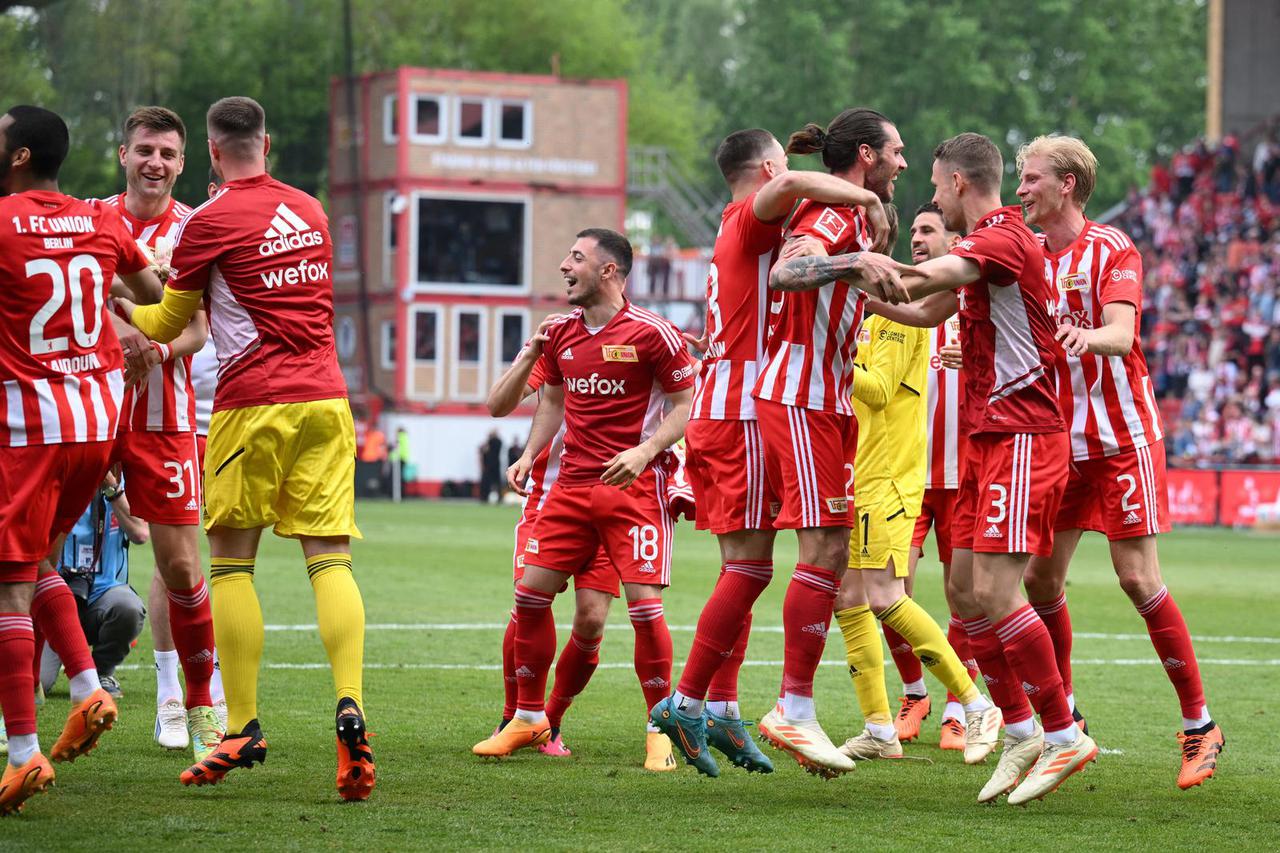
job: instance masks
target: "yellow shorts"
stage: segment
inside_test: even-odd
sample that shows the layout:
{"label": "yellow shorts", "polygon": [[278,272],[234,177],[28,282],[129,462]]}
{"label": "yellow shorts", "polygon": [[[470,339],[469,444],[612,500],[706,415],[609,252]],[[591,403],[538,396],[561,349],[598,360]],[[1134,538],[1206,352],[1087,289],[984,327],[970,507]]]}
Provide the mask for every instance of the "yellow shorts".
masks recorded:
{"label": "yellow shorts", "polygon": [[906,577],[908,573],[909,552],[915,525],[915,518],[907,516],[906,512],[897,501],[893,503],[857,507],[857,521],[851,541],[849,567],[857,569],[885,569],[892,557],[895,577]]}
{"label": "yellow shorts", "polygon": [[205,530],[215,526],[245,529],[274,525],[274,532],[281,537],[362,537],[355,524],[354,501],[355,436],[351,411],[346,398],[331,399],[222,410],[212,414],[205,455]]}

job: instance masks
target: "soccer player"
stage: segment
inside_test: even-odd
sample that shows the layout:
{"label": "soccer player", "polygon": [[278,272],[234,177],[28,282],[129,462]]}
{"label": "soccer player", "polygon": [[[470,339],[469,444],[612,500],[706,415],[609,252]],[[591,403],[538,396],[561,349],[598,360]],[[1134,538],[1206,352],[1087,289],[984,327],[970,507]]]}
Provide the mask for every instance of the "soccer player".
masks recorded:
{"label": "soccer player", "polygon": [[551,726],[544,711],[546,677],[556,650],[551,603],[570,577],[588,569],[602,545],[622,581],[636,635],[637,653],[664,667],[643,685],[649,710],[666,696],[670,685],[671,641],[663,616],[662,590],[669,584],[673,521],[666,507],[665,479],[660,455],[682,436],[689,413],[695,370],[679,332],[666,319],[630,304],[622,293],[632,260],[631,246],[624,236],[603,228],[582,230],[560,267],[574,311],[547,328],[545,342],[535,338],[529,347],[546,358],[546,381],[526,449],[508,476],[513,486],[524,482],[535,458],[563,426],[565,431],[559,476],[547,495],[524,551],[524,576],[515,587],[517,708],[513,721],[472,750],[479,755],[502,755],[549,740]]}
{"label": "soccer player", "polygon": [[[157,633],[157,667],[180,661],[186,684],[185,704],[179,690],[157,700],[154,740],[167,748],[185,748],[190,742],[197,762],[210,755],[225,733],[211,694],[214,636],[208,589],[200,566],[199,531],[201,508],[200,458],[196,438],[195,395],[191,378],[191,358],[205,343],[209,333],[204,311],[199,310],[172,344],[153,342],[148,353],[149,373],[126,391],[123,419],[114,452],[128,486],[135,515],[149,524],[157,574],[165,588],[165,613],[153,613],[153,623],[167,616],[167,626]],[[179,116],[164,107],[151,106],[135,109],[124,122],[124,138],[118,154],[126,179],[127,191],[103,200],[117,209],[130,233],[153,257],[166,279],[168,260],[179,225],[192,209],[172,198],[173,185],[183,170],[186,130]]]}
{"label": "soccer player", "polygon": [[[67,128],[60,116],[39,107],[20,105],[0,116],[0,259],[0,380],[9,404],[0,427],[0,603],[0,708],[9,732],[9,756],[0,785],[0,815],[17,812],[31,795],[48,787],[55,775],[35,735],[34,620],[63,663],[69,679],[73,709],[49,756],[55,761],[71,760],[90,751],[118,717],[115,702],[102,687],[80,624],[74,597],[54,568],[63,540],[94,495],[107,471],[123,395],[122,347],[105,308],[111,283],[117,273],[140,299],[158,299],[160,283],[114,209],[100,203],[80,201],[59,193],[57,176],[70,144]],[[134,358],[146,343],[136,334],[126,344]]]}
{"label": "soccer player", "polygon": [[[862,287],[883,296],[886,288],[900,287],[895,274],[881,263],[868,261],[873,242],[862,207],[803,202],[793,215],[787,230],[788,245],[770,273],[770,285],[778,292],[769,307],[771,330],[753,394],[763,447],[766,475],[780,505],[773,527],[797,530],[799,557],[783,606],[785,653],[780,701],[760,720],[760,731],[770,742],[792,754],[808,771],[827,776],[853,770],[853,761],[838,751],[818,723],[813,698],[813,678],[824,648],[837,588],[848,563],[850,529],[854,523],[850,494],[857,426],[850,401],[854,355],[865,308],[865,293],[835,276],[823,278],[796,276],[792,265],[829,260],[826,256],[852,252],[840,262],[846,276],[861,275]],[[895,177],[907,166],[899,131],[886,117],[872,109],[858,108],[842,111],[825,129],[813,123],[789,137],[787,153],[821,153],[824,164],[833,175],[891,201]],[[790,244],[812,236],[804,251],[817,253],[818,257],[790,257]]]}
{"label": "soccer player", "polygon": [[1085,143],[1072,137],[1051,136],[1034,139],[1018,152],[1019,192],[1027,222],[1042,230],[1048,280],[1055,286],[1058,309],[1058,398],[1070,429],[1072,465],[1066,491],[1056,521],[1053,553],[1030,560],[1025,578],[1028,597],[1052,635],[1059,667],[1069,699],[1071,630],[1064,589],[1068,566],[1084,528],[1106,533],[1117,579],[1147,625],[1150,638],[1180,701],[1182,716],[1180,789],[1190,788],[1213,776],[1225,738],[1208,711],[1193,644],[1183,617],[1161,578],[1155,535],[1170,530],[1162,427],[1140,341],[1143,275],[1141,255],[1124,232],[1090,221],[1083,212],[1096,183],[1096,159]]}
{"label": "soccer player", "polygon": [[270,143],[261,106],[248,97],[229,97],[214,103],[206,114],[211,162],[225,184],[182,222],[170,274],[160,305],[136,307],[122,300],[131,321],[153,340],[164,342],[177,337],[207,294],[221,369],[207,443],[205,513],[210,549],[214,622],[228,707],[228,732],[212,755],[182,773],[183,784],[215,784],[233,769],[265,761],[267,743],[258,720],[257,679],[263,644],[263,621],[252,572],[263,528],[272,526],[277,535],[299,539],[316,600],[319,631],[332,667],[337,704],[338,791],[345,800],[367,799],[375,785],[375,767],[367,739],[362,703],[364,608],[351,568],[350,537],[360,537],[354,519],[354,426],[334,345],[331,264],[332,246],[324,210],[315,199],[272,178],[264,169]]}
{"label": "soccer player", "polygon": [[[948,255],[912,267],[898,266],[915,302],[887,315],[914,325],[934,326],[959,309],[965,362],[960,429],[971,437],[964,458],[953,529],[955,537],[950,583],[951,602],[963,619],[977,663],[1005,720],[1004,751],[991,779],[979,794],[979,802],[992,801],[1010,789],[1009,803],[1020,804],[1046,795],[1097,756],[1097,746],[1074,722],[1044,623],[1021,594],[1021,581],[1030,555],[1049,556],[1053,546],[1053,522],[1066,484],[1069,444],[1055,394],[1054,325],[1049,312],[1054,302],[1043,273],[1044,255],[1016,206],[1003,207],[998,196],[1004,163],[996,145],[980,134],[964,133],[942,142],[935,151],[931,179],[946,228],[966,235]],[[1035,723],[1032,705],[1044,724]]]}
{"label": "soccer player", "polygon": [[872,190],[828,173],[788,171],[787,154],[769,131],[751,128],[730,134],[719,146],[715,160],[732,193],[717,236],[707,286],[708,340],[686,433],[687,468],[699,508],[696,526],[716,534],[721,551],[721,573],[699,620],[693,646],[674,695],[654,708],[652,720],[699,771],[715,777],[720,772],[707,747],[708,741],[737,765],[751,771],[771,772],[772,764],[746,733],[737,701],[737,677],[746,653],[753,604],[772,578],[774,531],[771,506],[777,502],[764,473],[764,453],[752,393],[765,351],[768,274],[781,240],[784,219],[801,197],[837,206],[860,206],[869,213],[878,237],[886,230],[882,203]]}
{"label": "soccer player", "polygon": [[1000,712],[982,695],[936,621],[908,596],[909,549],[924,491],[925,450],[927,446],[924,397],[930,330],[903,325],[876,314],[864,327],[856,355],[852,399],[859,426],[854,476],[857,519],[847,572],[844,576],[835,603],[835,615],[845,642],[847,662],[865,724],[863,732],[847,740],[839,750],[854,760],[902,757],[903,751],[890,710],[884,680],[884,656],[876,620],[900,643],[906,643],[916,657],[957,696],[966,717],[965,762],[979,763],[993,750],[1000,723]]}

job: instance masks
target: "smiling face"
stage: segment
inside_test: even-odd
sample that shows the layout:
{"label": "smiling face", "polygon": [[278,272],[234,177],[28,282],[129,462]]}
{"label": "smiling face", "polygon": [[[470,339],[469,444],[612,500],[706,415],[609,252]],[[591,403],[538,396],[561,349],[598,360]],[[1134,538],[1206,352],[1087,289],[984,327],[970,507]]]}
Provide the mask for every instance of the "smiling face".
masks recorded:
{"label": "smiling face", "polygon": [[1034,225],[1042,225],[1057,218],[1069,202],[1074,184],[1074,176],[1067,174],[1068,181],[1059,178],[1044,156],[1033,155],[1026,157],[1021,174],[1017,194],[1022,204],[1025,222]]}
{"label": "smiling face", "polygon": [[910,229],[912,263],[917,264],[946,254],[955,235],[945,229],[942,218],[939,214],[931,211],[926,211],[917,215]]}
{"label": "smiling face", "polygon": [[559,267],[567,286],[566,292],[568,302],[573,306],[587,307],[595,303],[601,291],[601,280],[606,267],[613,267],[613,261],[606,258],[599,252],[597,240],[590,237],[582,237],[577,239]]}
{"label": "smiling face", "polygon": [[125,168],[128,191],[138,197],[153,199],[163,198],[170,194],[178,176],[182,173],[184,162],[182,139],[176,131],[155,131],[140,126],[132,134],[126,145],[121,147],[119,154],[121,165]]}
{"label": "smiling face", "polygon": [[874,151],[874,161],[867,170],[864,186],[873,192],[884,202],[891,202],[894,196],[896,177],[907,168],[907,163],[903,155],[904,145],[897,128],[891,123],[885,122],[884,128],[888,138],[878,151]]}

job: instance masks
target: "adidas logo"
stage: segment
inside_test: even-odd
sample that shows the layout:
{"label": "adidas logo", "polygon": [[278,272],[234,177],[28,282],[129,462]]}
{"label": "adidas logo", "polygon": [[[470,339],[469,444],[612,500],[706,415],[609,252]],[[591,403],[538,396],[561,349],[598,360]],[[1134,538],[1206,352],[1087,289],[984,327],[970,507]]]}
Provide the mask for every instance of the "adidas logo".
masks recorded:
{"label": "adidas logo", "polygon": [[1163,660],[1162,663],[1163,667],[1168,671],[1182,668],[1186,666],[1185,662],[1174,657],[1170,657]]}
{"label": "adidas logo", "polygon": [[560,357],[563,360],[573,360],[573,356],[571,347],[567,347],[563,352]]}
{"label": "adidas logo", "polygon": [[1040,688],[1025,681],[1022,684],[1022,688],[1027,695],[1029,696],[1039,692]]}
{"label": "adidas logo", "polygon": [[983,680],[985,684],[989,686],[997,683],[997,679],[992,676],[988,675],[984,673],[980,673]]}
{"label": "adidas logo", "polygon": [[921,664],[930,669],[934,667],[938,664],[938,660],[926,654],[920,654],[919,659]]}
{"label": "adidas logo", "polygon": [[643,687],[656,688],[665,688],[669,686],[669,681],[660,676],[656,676],[641,683]]}
{"label": "adidas logo", "polygon": [[646,560],[639,569],[639,572],[645,574],[656,574],[656,569],[651,561]]}
{"label": "adidas logo", "polygon": [[532,678],[536,675],[528,666],[523,665],[516,669],[514,675],[518,678]]}
{"label": "adidas logo", "polygon": [[828,634],[828,625],[820,622],[804,626],[801,632],[812,634],[820,637],[825,640]]}
{"label": "adidas logo", "polygon": [[993,539],[1003,538],[1003,534],[996,524],[992,524],[984,533],[984,538]]}
{"label": "adidas logo", "polygon": [[891,654],[904,653],[909,653],[913,652],[911,644],[904,642],[890,650]]}
{"label": "adidas logo", "polygon": [[185,511],[195,511],[199,510],[199,504],[193,496],[188,502],[185,507]]}
{"label": "adidas logo", "polygon": [[1124,525],[1140,524],[1142,520],[1134,511],[1130,511],[1125,517],[1123,521]]}
{"label": "adidas logo", "polygon": [[264,241],[259,247],[260,256],[268,257],[299,248],[320,245],[325,241],[320,231],[314,229],[284,203],[279,203],[268,229],[264,233]]}
{"label": "adidas logo", "polygon": [[186,662],[195,664],[196,663],[203,663],[212,661],[213,657],[212,651],[208,649],[204,649],[197,653],[187,658]]}

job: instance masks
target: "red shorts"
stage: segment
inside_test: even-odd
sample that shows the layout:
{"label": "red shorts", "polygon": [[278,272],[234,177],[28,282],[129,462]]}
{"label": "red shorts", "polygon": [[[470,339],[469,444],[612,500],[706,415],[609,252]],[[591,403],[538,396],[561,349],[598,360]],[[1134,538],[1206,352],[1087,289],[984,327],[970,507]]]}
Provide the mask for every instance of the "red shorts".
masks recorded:
{"label": "red shorts", "polygon": [[957,489],[925,489],[920,515],[917,517],[912,540],[912,547],[921,548],[932,525],[939,561],[947,566],[952,562],[952,541]]}
{"label": "red shorts", "polygon": [[1054,524],[1068,476],[1069,440],[1065,432],[1039,434],[983,433],[972,436],[962,463],[960,488],[957,495],[953,520],[953,547],[988,553],[1028,553],[1046,557],[1052,554]]}
{"label": "red shorts", "polygon": [[197,434],[197,446],[200,463],[199,470],[201,474],[201,479],[203,482],[204,461],[207,442],[207,436],[202,434]]}
{"label": "red shorts", "polygon": [[697,529],[708,529],[717,535],[745,530],[772,530],[770,507],[778,503],[765,474],[765,457],[759,423],[753,420],[723,420],[698,419],[689,421],[685,435],[685,473],[695,495]]}
{"label": "red shorts", "polygon": [[625,490],[599,483],[579,485],[554,484],[534,522],[532,535],[527,537],[523,554],[525,566],[537,566],[577,576],[590,568],[597,554],[603,550],[612,564],[617,578],[626,583],[666,586],[670,584],[670,565],[674,523],[665,503],[665,473],[651,466]]}
{"label": "red shorts", "polygon": [[[588,589],[600,591],[619,598],[620,592],[619,577],[603,548],[599,548],[586,569],[575,575],[574,582],[576,589]],[[515,582],[519,582],[523,577],[525,565],[525,550],[528,539],[533,530],[538,515],[537,511],[526,507],[515,529],[515,548],[513,558],[513,576]]]}
{"label": "red shorts", "polygon": [[1104,533],[1110,541],[1170,532],[1171,528],[1169,513],[1164,448],[1161,440],[1150,446],[1099,459],[1074,462],[1055,525],[1055,530],[1083,529]]}
{"label": "red shorts", "polygon": [[98,490],[110,464],[112,442],[91,442],[21,447],[0,447],[0,583],[25,583],[35,581],[38,562],[49,555],[57,537],[69,533]]}
{"label": "red shorts", "polygon": [[117,436],[112,462],[121,462],[131,513],[137,517],[150,523],[173,525],[197,525],[201,523],[202,485],[202,461],[196,434],[191,432],[122,431]]}
{"label": "red shorts", "polygon": [[857,422],[854,417],[757,400],[756,408],[764,444],[766,472],[772,492],[779,496],[780,507],[772,523],[775,529],[794,529],[828,527],[853,528],[856,523],[854,504],[854,463],[857,446]]}

